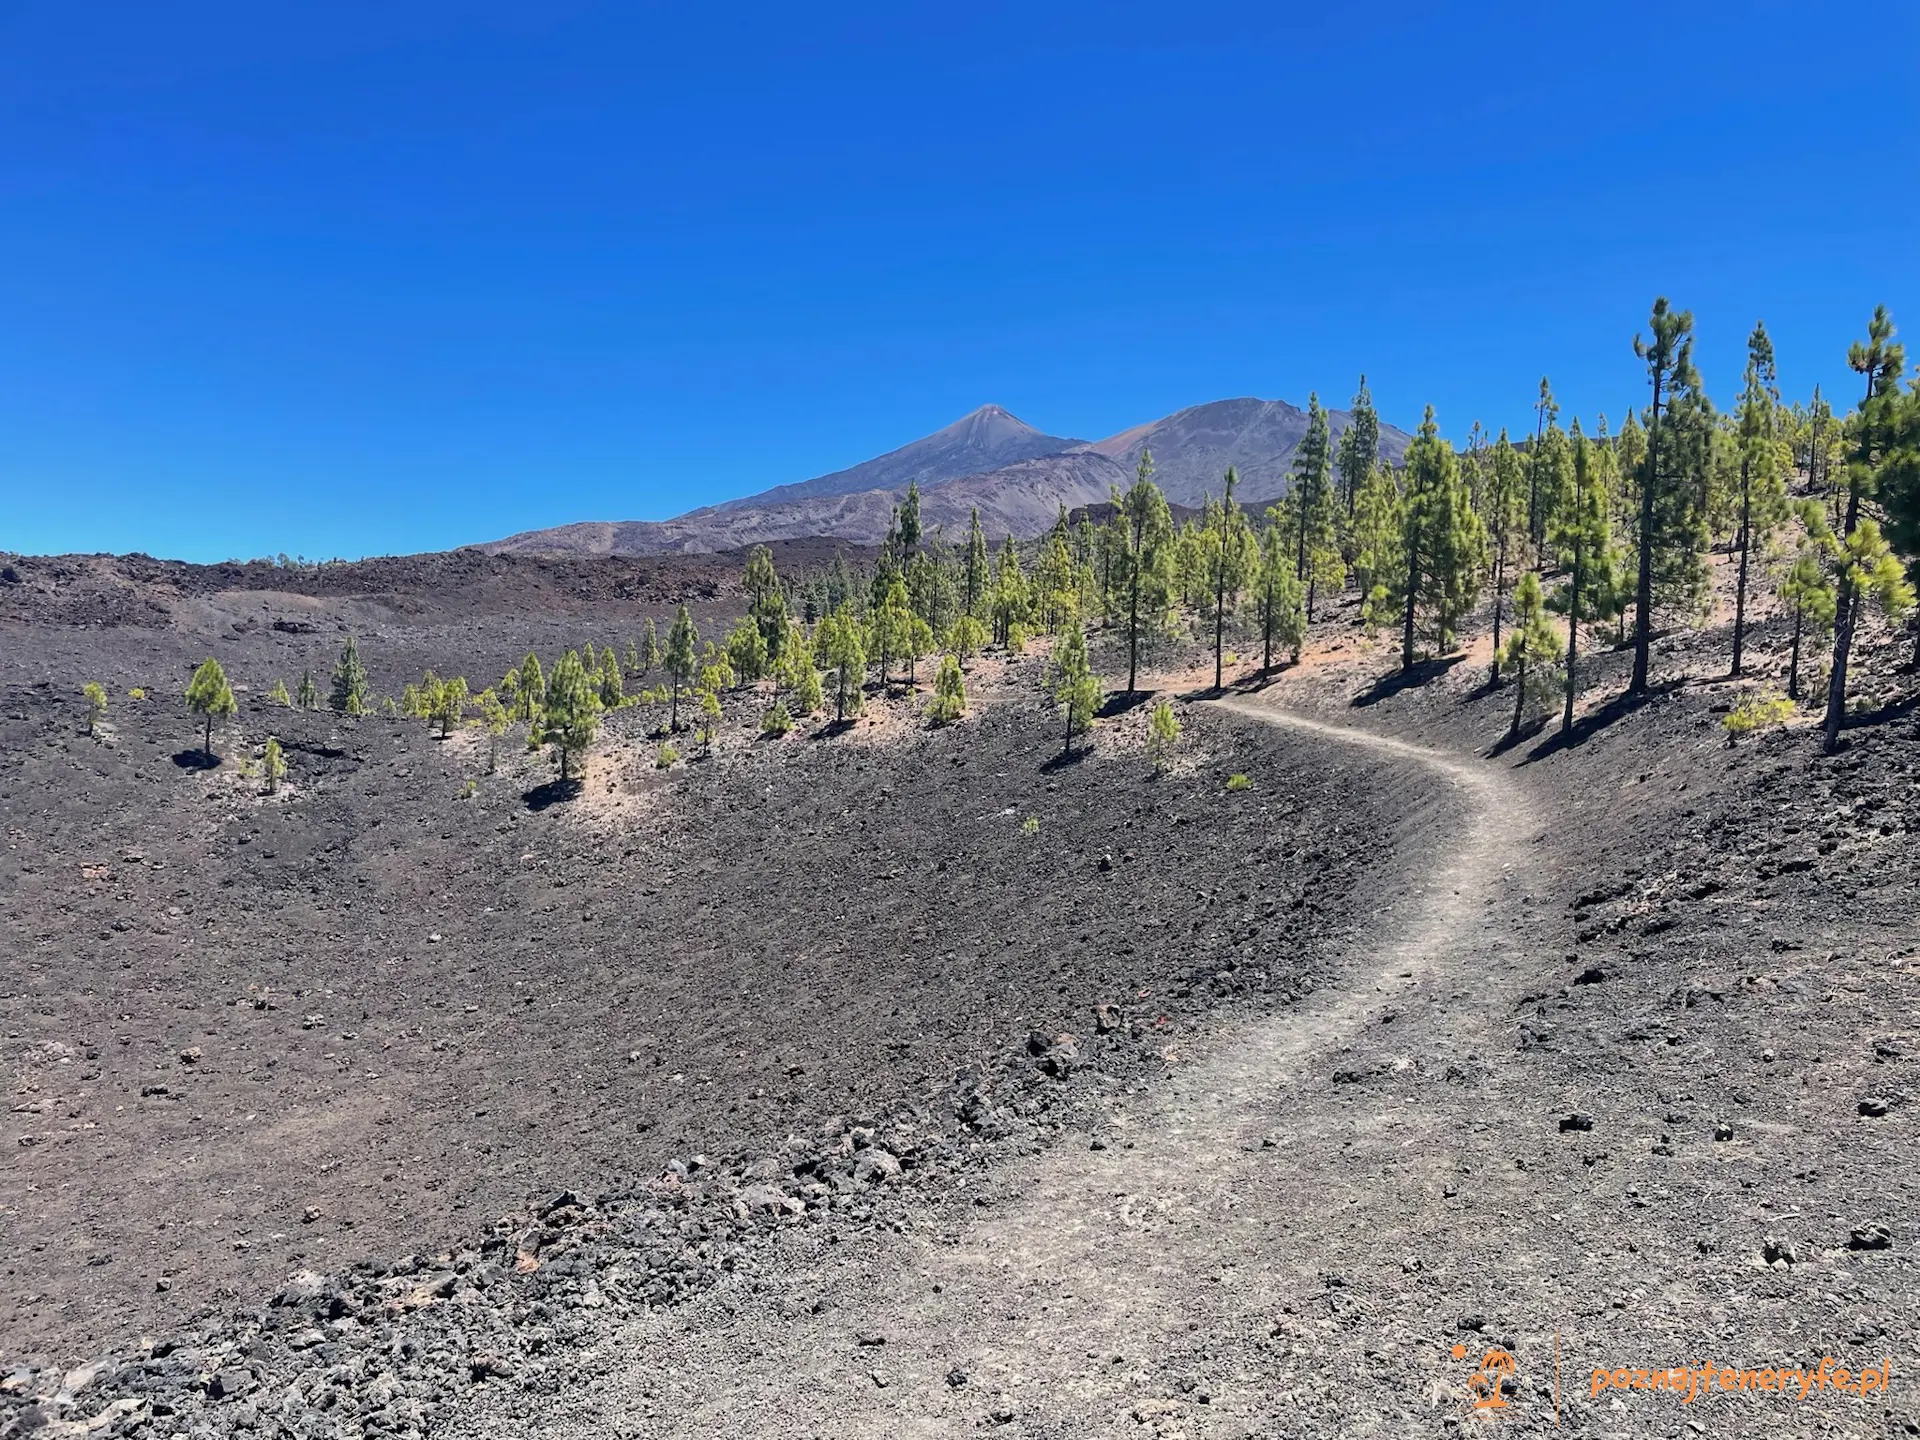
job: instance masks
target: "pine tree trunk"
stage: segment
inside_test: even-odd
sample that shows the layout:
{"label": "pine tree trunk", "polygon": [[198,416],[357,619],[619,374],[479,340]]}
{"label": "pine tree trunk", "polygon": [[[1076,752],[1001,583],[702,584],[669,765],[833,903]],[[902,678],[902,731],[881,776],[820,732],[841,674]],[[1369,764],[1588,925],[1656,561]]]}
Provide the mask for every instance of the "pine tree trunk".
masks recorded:
{"label": "pine tree trunk", "polygon": [[1751,495],[1748,458],[1743,455],[1741,471],[1742,508],[1738,539],[1739,556],[1730,676],[1736,679],[1741,677],[1743,669],[1743,653],[1746,598],[1751,544]]}
{"label": "pine tree trunk", "polygon": [[1492,625],[1493,649],[1490,674],[1490,685],[1497,688],[1500,683],[1502,610],[1504,597],[1503,593],[1507,545],[1504,535],[1497,549],[1494,580],[1494,595]]}
{"label": "pine tree trunk", "polygon": [[670,706],[670,734],[677,733],[677,706],[678,682],[677,678],[672,678],[670,688],[671,693]]}
{"label": "pine tree trunk", "polygon": [[203,746],[203,750],[208,758],[212,759],[211,744],[211,710],[205,715],[205,730]]}
{"label": "pine tree trunk", "polygon": [[1642,478],[1636,590],[1635,653],[1628,695],[1644,694],[1648,687],[1650,648],[1654,503],[1658,477],[1659,417],[1663,376],[1657,368],[1652,380],[1653,395],[1645,473]]}
{"label": "pine tree trunk", "polygon": [[1262,622],[1263,630],[1263,675],[1270,673],[1272,668],[1273,606],[1271,581],[1269,581],[1264,597]]}
{"label": "pine tree trunk", "polygon": [[1403,670],[1409,670],[1413,664],[1415,620],[1418,586],[1420,574],[1417,543],[1410,535],[1408,544],[1409,563],[1406,601],[1403,626]]}
{"label": "pine tree trunk", "polygon": [[[1858,603],[1849,574],[1842,571],[1837,599],[1834,648],[1824,724],[1824,752],[1832,755],[1837,749],[1845,711],[1846,679]],[[1844,518],[1843,540],[1850,537],[1857,526],[1860,506],[1860,487],[1857,481],[1850,485],[1848,503]]]}
{"label": "pine tree trunk", "polygon": [[1803,619],[1801,609],[1796,604],[1792,635],[1788,681],[1788,698],[1796,702],[1800,699],[1800,691],[1798,671],[1800,657]]}
{"label": "pine tree trunk", "polygon": [[1561,730],[1563,735],[1571,732],[1576,692],[1579,614],[1579,586],[1583,564],[1584,529],[1577,531],[1571,573],[1569,579],[1569,626],[1564,703]]}
{"label": "pine tree trunk", "polygon": [[1140,560],[1137,535],[1130,582],[1129,630],[1129,663],[1128,694],[1137,693],[1137,659],[1139,635],[1138,620],[1139,576]]}
{"label": "pine tree trunk", "polygon": [[1518,735],[1523,716],[1527,684],[1527,661],[1523,652],[1517,668],[1516,702],[1509,733],[1510,737]]}

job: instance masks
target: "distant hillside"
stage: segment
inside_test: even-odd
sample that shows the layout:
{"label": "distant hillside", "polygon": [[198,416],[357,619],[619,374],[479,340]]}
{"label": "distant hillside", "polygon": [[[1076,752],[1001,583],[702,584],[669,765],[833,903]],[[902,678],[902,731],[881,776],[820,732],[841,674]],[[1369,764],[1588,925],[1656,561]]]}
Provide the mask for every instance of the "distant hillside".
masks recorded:
{"label": "distant hillside", "polygon": [[[588,521],[525,533],[482,547],[492,553],[623,554],[707,553],[753,544],[820,536],[865,545],[880,541],[909,485],[919,483],[925,526],[958,535],[977,506],[989,536],[1032,537],[1050,525],[1060,509],[1097,505],[1131,482],[1142,449],[1152,449],[1157,481],[1175,505],[1197,508],[1208,493],[1219,494],[1228,464],[1241,476],[1240,498],[1252,506],[1284,495],[1293,458],[1307,425],[1306,412],[1285,402],[1247,398],[1202,404],[1094,443],[1045,435],[997,406],[987,405],[930,436],[848,469],[694,511],[668,521]],[[1397,463],[1411,437],[1383,424],[1380,445],[1385,456]],[[1332,411],[1329,420],[1336,439],[1350,420],[1346,411]]]}

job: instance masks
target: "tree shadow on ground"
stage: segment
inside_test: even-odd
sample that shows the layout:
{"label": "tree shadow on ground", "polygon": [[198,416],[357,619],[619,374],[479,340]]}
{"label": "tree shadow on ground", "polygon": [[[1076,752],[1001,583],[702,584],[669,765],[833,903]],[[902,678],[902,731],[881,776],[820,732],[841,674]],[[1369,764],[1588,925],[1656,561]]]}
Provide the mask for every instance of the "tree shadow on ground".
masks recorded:
{"label": "tree shadow on ground", "polygon": [[827,722],[814,732],[811,738],[815,740],[823,740],[843,735],[851,731],[857,723],[857,719],[853,717],[831,720]]}
{"label": "tree shadow on ground", "polygon": [[1235,693],[1246,694],[1258,693],[1273,685],[1298,662],[1283,661],[1269,668],[1263,668],[1230,683],[1227,688]]}
{"label": "tree shadow on ground", "polygon": [[1144,690],[1136,691],[1117,691],[1108,695],[1104,703],[1096,713],[1099,718],[1113,718],[1124,714],[1146,703],[1151,697],[1153,692]]}
{"label": "tree shadow on ground", "polygon": [[1920,706],[1920,691],[1890,701],[1872,710],[1852,713],[1845,718],[1842,728],[1843,732],[1862,729],[1869,729],[1888,724],[1912,713]]}
{"label": "tree shadow on ground", "polygon": [[1684,685],[1685,680],[1673,680],[1654,686],[1639,694],[1622,693],[1596,709],[1578,718],[1569,730],[1558,730],[1527,753],[1522,763],[1530,764],[1561,751],[1576,748],[1621,719]]}
{"label": "tree shadow on ground", "polygon": [[1487,751],[1488,758],[1496,758],[1523,743],[1539,735],[1548,725],[1550,717],[1542,715],[1525,722],[1516,730],[1510,730]]}
{"label": "tree shadow on ground", "polygon": [[584,790],[583,781],[575,776],[565,780],[555,779],[533,787],[524,792],[523,799],[528,809],[536,812],[543,811],[555,804],[575,800]]}
{"label": "tree shadow on ground", "polygon": [[1355,707],[1368,707],[1411,689],[1418,688],[1445,675],[1465,658],[1464,653],[1422,661],[1378,679],[1365,690],[1354,696],[1350,703]]}
{"label": "tree shadow on ground", "polygon": [[220,758],[198,748],[192,748],[175,753],[172,758],[175,765],[185,770],[208,771],[217,768],[221,763]]}
{"label": "tree shadow on ground", "polygon": [[1057,753],[1040,765],[1039,769],[1041,774],[1051,774],[1079,765],[1092,751],[1092,745],[1083,745],[1074,749]]}

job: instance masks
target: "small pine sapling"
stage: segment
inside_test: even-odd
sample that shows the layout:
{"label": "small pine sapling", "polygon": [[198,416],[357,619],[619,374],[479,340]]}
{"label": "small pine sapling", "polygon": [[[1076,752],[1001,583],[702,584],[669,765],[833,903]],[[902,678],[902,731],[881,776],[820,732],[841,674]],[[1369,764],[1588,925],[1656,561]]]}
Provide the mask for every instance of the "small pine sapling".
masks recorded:
{"label": "small pine sapling", "polygon": [[303,673],[302,679],[296,693],[296,703],[299,708],[310,711],[317,709],[319,704],[319,695],[311,670],[307,669]]}
{"label": "small pine sapling", "polygon": [[275,737],[269,737],[266,742],[262,761],[263,773],[268,794],[277,793],[280,782],[288,772],[281,745]]}
{"label": "small pine sapling", "polygon": [[1724,719],[1728,748],[1733,747],[1739,736],[1758,730],[1783,724],[1792,718],[1796,709],[1794,701],[1784,695],[1772,694],[1747,694],[1740,699]]}
{"label": "small pine sapling", "polygon": [[1147,726],[1147,749],[1155,774],[1164,774],[1171,765],[1172,754],[1182,729],[1170,704],[1163,699],[1156,702],[1149,714]]}
{"label": "small pine sapling", "polygon": [[960,664],[956,654],[943,655],[936,677],[933,696],[928,706],[928,715],[935,725],[944,725],[956,721],[966,712],[967,700]]}
{"label": "small pine sapling", "polygon": [[767,738],[779,738],[787,734],[793,727],[793,718],[783,698],[776,698],[762,715],[761,732]]}
{"label": "small pine sapling", "polygon": [[268,694],[268,702],[284,707],[291,708],[293,701],[283,680],[276,678]]}
{"label": "small pine sapling", "polygon": [[105,690],[99,683],[90,681],[85,683],[82,688],[88,707],[87,733],[91,738],[95,733],[97,724],[107,713],[108,704]]}

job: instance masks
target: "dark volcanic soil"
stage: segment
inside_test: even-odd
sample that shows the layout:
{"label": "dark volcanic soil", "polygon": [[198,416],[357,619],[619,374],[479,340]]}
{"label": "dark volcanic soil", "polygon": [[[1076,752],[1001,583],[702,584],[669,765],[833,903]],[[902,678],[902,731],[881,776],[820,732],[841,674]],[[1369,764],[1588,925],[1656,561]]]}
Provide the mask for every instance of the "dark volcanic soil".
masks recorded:
{"label": "dark volcanic soil", "polygon": [[[453,1243],[533,1196],[569,1186],[591,1194],[653,1179],[671,1158],[768,1147],[839,1112],[873,1113],[948,1085],[954,1072],[1041,1032],[1090,1032],[1095,1004],[1111,1003],[1164,1039],[1206,998],[1252,989],[1277,1005],[1311,977],[1310,961],[1385,830],[1384,801],[1354,775],[1293,771],[1268,736],[1202,718],[1192,740],[1212,753],[1196,772],[1155,782],[1138,755],[1053,767],[1054,725],[1028,701],[1006,700],[974,722],[878,748],[853,736],[734,744],[720,759],[659,773],[630,739],[640,721],[623,712],[579,802],[534,808],[527,797],[552,771],[509,740],[502,774],[482,776],[484,740],[438,740],[419,722],[339,719],[251,703],[217,748],[272,731],[288,749],[287,789],[271,798],[224,767],[204,772],[176,702],[116,702],[107,734],[85,737],[66,693],[14,683],[0,700],[8,973],[4,1026],[14,1094],[1,1239],[10,1258],[3,1331],[8,1356],[86,1355],[257,1300],[292,1272]],[[107,634],[63,636],[94,675],[145,664]],[[1195,996],[1189,980],[1199,940],[1249,959]],[[1255,790],[1222,795],[1230,771],[1259,775]],[[231,668],[265,688],[245,652]]]}

